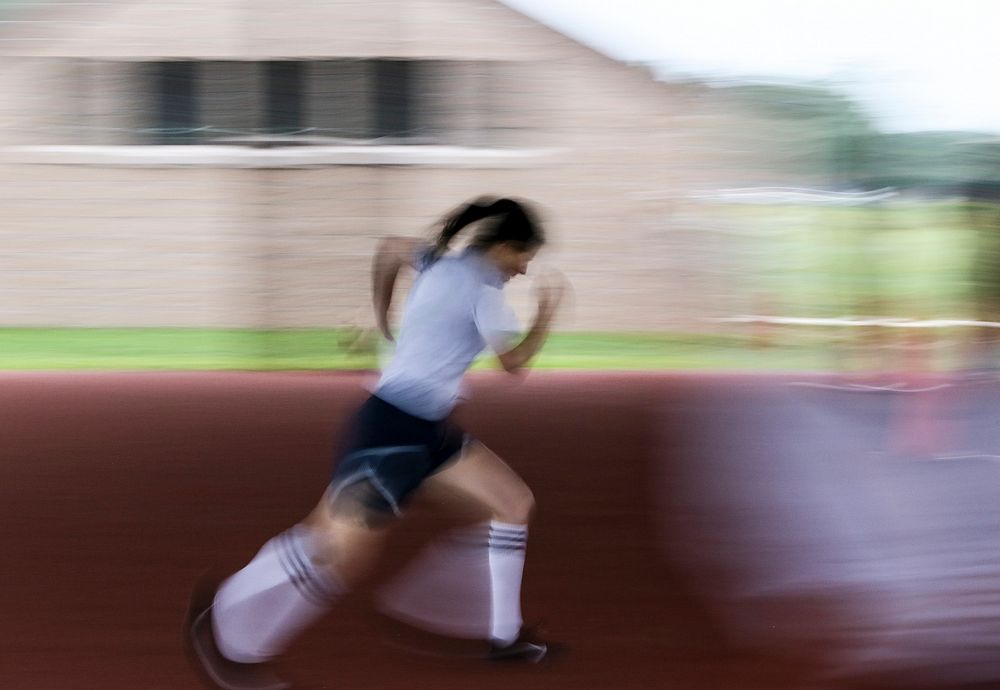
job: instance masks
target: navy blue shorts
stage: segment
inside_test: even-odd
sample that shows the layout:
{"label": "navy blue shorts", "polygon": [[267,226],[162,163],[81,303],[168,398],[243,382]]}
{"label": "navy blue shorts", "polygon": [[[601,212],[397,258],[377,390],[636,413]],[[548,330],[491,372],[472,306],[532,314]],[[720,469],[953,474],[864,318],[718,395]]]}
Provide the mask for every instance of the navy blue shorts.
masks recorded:
{"label": "navy blue shorts", "polygon": [[340,449],[331,480],[332,498],[334,502],[342,491],[360,483],[367,483],[374,491],[369,493],[374,499],[369,507],[399,515],[404,502],[421,483],[449,460],[457,457],[469,438],[459,427],[448,420],[430,421],[411,415],[373,395],[356,412],[348,427],[345,442]]}

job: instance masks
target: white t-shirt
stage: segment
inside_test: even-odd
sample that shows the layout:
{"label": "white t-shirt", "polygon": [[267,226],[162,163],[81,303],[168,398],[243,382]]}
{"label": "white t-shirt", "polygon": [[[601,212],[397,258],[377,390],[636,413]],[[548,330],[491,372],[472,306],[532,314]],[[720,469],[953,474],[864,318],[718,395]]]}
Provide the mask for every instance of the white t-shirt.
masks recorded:
{"label": "white t-shirt", "polygon": [[508,351],[515,344],[521,328],[514,313],[505,300],[503,292],[504,281],[500,271],[478,250],[469,248],[459,254],[431,261],[429,253],[422,254],[417,263],[420,272],[407,297],[394,357],[384,371],[375,391],[378,397],[415,416],[430,420],[438,420],[447,417],[459,399],[463,374],[487,345],[496,353]]}

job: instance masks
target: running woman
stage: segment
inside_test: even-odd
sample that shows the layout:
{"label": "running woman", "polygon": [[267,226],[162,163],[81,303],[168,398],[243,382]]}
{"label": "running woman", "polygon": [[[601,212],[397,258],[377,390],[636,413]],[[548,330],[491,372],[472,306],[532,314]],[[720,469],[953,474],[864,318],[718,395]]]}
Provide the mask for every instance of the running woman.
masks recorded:
{"label": "running woman", "polygon": [[[269,666],[301,632],[327,612],[338,597],[367,573],[393,519],[401,514],[408,497],[422,484],[432,496],[454,496],[477,504],[489,518],[487,546],[491,593],[489,658],[540,661],[549,647],[521,627],[520,592],[529,522],[535,501],[525,482],[495,454],[448,419],[457,401],[463,375],[483,348],[492,348],[506,372],[518,372],[541,350],[563,295],[564,280],[553,272],[539,282],[537,312],[531,328],[520,338],[517,321],[504,298],[504,285],[512,278],[525,273],[545,239],[534,211],[526,203],[504,198],[466,204],[447,217],[433,246],[410,238],[392,237],[380,241],[373,264],[373,297],[377,325],[385,339],[394,340],[388,317],[397,274],[407,264],[419,272],[407,298],[394,356],[372,394],[353,417],[328,486],[317,506],[304,520],[267,542],[247,565],[216,588],[196,587],[188,620],[188,641],[195,661],[216,686],[230,690],[259,690],[289,687]],[[476,222],[478,231],[464,251],[447,253],[450,242],[459,231]]]}

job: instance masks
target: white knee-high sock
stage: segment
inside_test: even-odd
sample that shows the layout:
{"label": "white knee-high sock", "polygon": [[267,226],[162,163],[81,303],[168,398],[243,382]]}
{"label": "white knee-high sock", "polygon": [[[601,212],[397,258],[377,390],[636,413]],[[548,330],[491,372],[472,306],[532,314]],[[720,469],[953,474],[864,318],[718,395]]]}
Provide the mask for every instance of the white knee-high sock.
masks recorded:
{"label": "white knee-high sock", "polygon": [[517,638],[522,624],[520,600],[520,591],[524,565],[528,525],[514,524],[492,521],[490,525],[488,546],[491,589],[491,616],[490,623],[491,639],[500,644],[509,644]]}
{"label": "white knee-high sock", "polygon": [[248,565],[225,581],[217,592],[213,607],[213,619],[216,642],[222,654],[231,660],[242,663],[256,663],[268,660],[283,652],[295,637],[326,613],[343,588],[313,563],[313,535],[307,527],[297,525],[267,542]]}

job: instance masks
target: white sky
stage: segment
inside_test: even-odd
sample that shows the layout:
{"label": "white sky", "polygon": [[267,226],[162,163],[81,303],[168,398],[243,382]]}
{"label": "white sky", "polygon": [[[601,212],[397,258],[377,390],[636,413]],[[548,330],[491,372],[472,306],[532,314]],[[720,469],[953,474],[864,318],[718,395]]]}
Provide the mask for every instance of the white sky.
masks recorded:
{"label": "white sky", "polygon": [[883,127],[890,130],[959,129],[1000,132],[1000,0],[503,0],[506,4],[620,60],[655,62],[677,72],[706,76],[747,76],[829,80],[841,85],[873,112]]}

